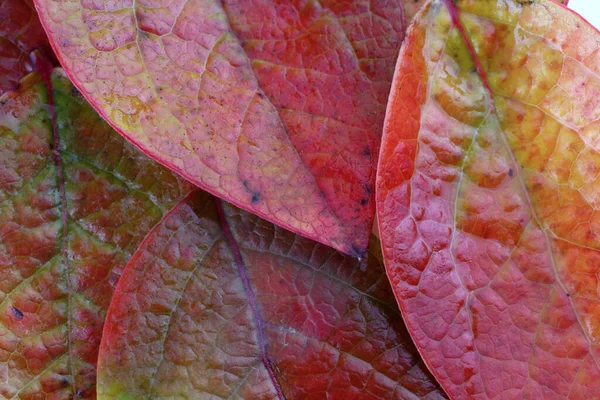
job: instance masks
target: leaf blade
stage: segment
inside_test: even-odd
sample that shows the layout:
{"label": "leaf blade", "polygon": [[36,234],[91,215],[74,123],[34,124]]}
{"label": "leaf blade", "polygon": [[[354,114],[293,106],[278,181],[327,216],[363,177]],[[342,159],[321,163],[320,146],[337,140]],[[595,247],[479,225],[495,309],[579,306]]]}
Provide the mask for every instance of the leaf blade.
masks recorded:
{"label": "leaf blade", "polygon": [[[591,169],[594,149],[584,138],[597,136],[593,115],[598,112],[594,92],[599,87],[592,61],[599,45],[598,33],[572,13],[547,0],[529,3],[509,1],[497,6],[482,2],[460,1],[456,3],[432,1],[410,33],[397,76],[412,76],[395,82],[386,123],[378,182],[379,219],[387,268],[409,328],[428,365],[451,396],[525,396],[559,398],[570,396],[593,396],[598,369],[594,311],[599,296],[590,297],[580,289],[594,285],[595,280],[580,273],[595,270],[589,256],[597,251],[593,245],[594,219],[590,214],[589,230],[585,230],[585,204],[566,187],[582,177],[577,159],[586,160]],[[586,79],[589,95],[574,96],[574,63]],[[498,368],[506,372],[502,388],[496,384]],[[560,343],[573,343],[568,352],[559,352]],[[454,345],[453,357],[441,356]],[[556,182],[567,184],[558,192]],[[569,161],[571,148],[578,155]],[[575,149],[568,143],[585,143]],[[582,225],[571,232],[565,227]],[[575,267],[574,254],[581,255]],[[484,74],[477,73],[479,61]],[[557,88],[569,88],[557,95]],[[457,20],[468,41],[462,37]],[[511,381],[517,375],[525,378]]]}
{"label": "leaf blade", "polygon": [[[57,2],[53,0],[37,0],[43,23],[55,50],[77,87],[110,124],[158,161],[212,193],[280,225],[351,254],[359,255],[367,246],[374,213],[374,169],[380,142],[380,131],[395,60],[404,32],[402,7],[396,2],[376,3],[371,10],[356,2],[315,1],[278,3],[262,2],[248,10],[243,1],[212,2],[164,2],[155,7],[138,2],[135,8]],[[69,17],[69,25],[59,22]]]}
{"label": "leaf blade", "polygon": [[[0,360],[6,379],[0,390],[0,394],[7,398],[46,395],[95,398],[95,364],[104,318],[114,286],[127,259],[148,230],[159,220],[168,205],[182,197],[192,186],[141,155],[103,122],[76,92],[62,73],[57,69],[52,78],[58,142],[53,139],[53,118],[48,106],[48,90],[41,76],[35,73],[25,78],[17,91],[6,93],[1,99],[0,136],[2,155],[0,163],[0,267],[3,277],[0,312],[3,352]],[[55,163],[55,145],[60,145],[59,164]],[[62,170],[63,180],[59,179],[58,165]]]}
{"label": "leaf blade", "polygon": [[[99,398],[111,398],[120,393],[135,398],[173,396],[201,397],[210,395],[235,398],[292,398],[323,394],[333,398],[362,395],[368,398],[444,398],[421,365],[401,323],[374,248],[362,266],[355,260],[284,230],[229,205],[223,204],[224,225],[212,196],[199,191],[178,205],[146,239],[130,262],[111,308],[100,356]],[[235,241],[243,267],[241,275],[230,240]],[[230,239],[224,232],[225,225],[230,228]],[[245,274],[250,287],[243,284]],[[256,309],[250,305],[255,298]]]}

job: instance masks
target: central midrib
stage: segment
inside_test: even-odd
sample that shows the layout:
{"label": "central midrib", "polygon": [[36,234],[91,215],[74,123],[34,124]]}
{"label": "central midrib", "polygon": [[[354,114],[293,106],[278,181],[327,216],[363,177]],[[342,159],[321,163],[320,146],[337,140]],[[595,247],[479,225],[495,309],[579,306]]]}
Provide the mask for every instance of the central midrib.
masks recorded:
{"label": "central midrib", "polygon": [[63,260],[64,270],[64,276],[67,292],[67,307],[66,311],[67,327],[68,367],[73,395],[77,395],[78,392],[76,387],[73,363],[72,332],[72,290],[70,268],[68,261],[68,220],[64,173],[61,156],[60,141],[60,137],[54,100],[54,87],[52,81],[52,77],[53,67],[50,63],[40,52],[36,52],[33,56],[35,69],[40,73],[47,90],[48,111],[50,115],[52,124],[53,158],[57,173],[57,180],[60,202],[60,218],[62,227],[60,241],[60,252]]}
{"label": "central midrib", "polygon": [[[477,72],[488,95],[488,100],[489,112],[497,116],[497,112],[495,106],[493,98],[494,94],[488,81],[487,75],[462,23],[460,22],[459,17],[460,10],[456,6],[452,0],[442,0],[449,10],[452,20],[453,25],[459,32],[476,67]],[[517,173],[516,175],[528,205],[532,220],[538,227],[543,234],[556,282],[564,293],[569,293],[560,277],[552,251],[548,230],[544,228],[539,219],[528,192],[527,187],[521,175]],[[583,334],[587,341],[588,345],[591,350],[592,345],[592,341],[586,329],[577,312],[571,295],[568,300],[571,307]],[[500,139],[507,150],[513,165],[519,165],[512,149],[508,143],[504,134],[500,131]],[[600,364],[591,351],[590,355],[600,370]],[[498,118],[496,118],[500,130],[502,129]]]}
{"label": "central midrib", "polygon": [[238,273],[247,296],[249,305],[252,311],[253,317],[255,323],[261,360],[268,373],[272,383],[276,391],[279,400],[286,400],[276,374],[272,363],[268,356],[266,349],[266,345],[264,321],[258,305],[254,291],[251,285],[246,266],[241,254],[238,244],[232,233],[223,208],[223,201],[219,199],[215,198],[217,210],[222,227],[223,233],[228,243],[233,254]]}

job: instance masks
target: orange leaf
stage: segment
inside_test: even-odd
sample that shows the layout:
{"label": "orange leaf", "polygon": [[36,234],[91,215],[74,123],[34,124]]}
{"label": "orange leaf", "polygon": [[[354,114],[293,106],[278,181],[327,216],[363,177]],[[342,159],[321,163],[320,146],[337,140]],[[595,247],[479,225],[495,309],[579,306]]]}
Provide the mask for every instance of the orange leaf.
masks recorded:
{"label": "orange leaf", "polygon": [[104,319],[116,283],[127,261],[147,233],[171,206],[192,190],[193,186],[141,154],[105,123],[76,91],[60,69],[52,77],[52,90],[37,73],[26,76],[16,91],[4,93],[0,102],[0,398],[36,399],[95,398],[96,364]]}

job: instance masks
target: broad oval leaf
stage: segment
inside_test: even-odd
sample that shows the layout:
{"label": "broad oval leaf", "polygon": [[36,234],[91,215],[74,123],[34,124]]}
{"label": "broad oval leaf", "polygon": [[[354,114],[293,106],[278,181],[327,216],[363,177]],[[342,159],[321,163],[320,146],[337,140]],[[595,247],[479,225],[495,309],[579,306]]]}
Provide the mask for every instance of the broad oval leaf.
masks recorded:
{"label": "broad oval leaf", "polygon": [[32,69],[29,53],[35,49],[45,48],[49,51],[49,44],[45,33],[41,25],[31,0],[0,0],[0,95],[16,87],[21,79],[27,75]]}
{"label": "broad oval leaf", "polygon": [[17,91],[5,93],[0,99],[0,277],[0,397],[8,399],[44,399],[95,398],[96,363],[104,319],[116,282],[129,258],[143,238],[170,207],[192,190],[193,186],[140,153],[105,123],[76,91],[61,71],[57,70],[52,77],[54,89],[50,91],[37,73],[26,76]]}
{"label": "broad oval leaf", "polygon": [[395,62],[405,29],[401,2],[388,0],[374,2],[326,0],[260,1],[249,3],[243,0],[190,0],[86,1],[36,0],[43,24],[60,59],[76,86],[112,126],[152,157],[212,193],[277,224],[355,256],[366,250],[373,221],[375,170],[385,109]]}
{"label": "broad oval leaf", "polygon": [[108,316],[100,351],[98,398],[279,399],[321,398],[334,399],[439,399],[445,397],[422,363],[405,329],[381,264],[379,245],[373,241],[370,251],[362,262],[292,233],[198,191],[172,210],[144,241],[129,263],[117,288]]}
{"label": "broad oval leaf", "polygon": [[597,399],[600,392],[600,87],[600,34],[574,13],[549,0],[515,1],[433,0],[426,5],[409,32],[398,65],[385,124],[377,188],[378,217],[387,272],[413,338],[428,365],[451,398]]}

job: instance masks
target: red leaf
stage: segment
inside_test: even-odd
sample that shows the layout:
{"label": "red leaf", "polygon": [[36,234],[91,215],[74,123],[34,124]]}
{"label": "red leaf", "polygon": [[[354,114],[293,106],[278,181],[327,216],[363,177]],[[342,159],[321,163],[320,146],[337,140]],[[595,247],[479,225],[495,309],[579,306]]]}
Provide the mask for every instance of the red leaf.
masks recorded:
{"label": "red leaf", "polygon": [[29,53],[35,49],[49,49],[48,40],[38,18],[31,0],[0,0],[0,95],[16,86],[22,78],[32,70]]}
{"label": "red leaf", "polygon": [[408,326],[426,362],[451,398],[592,399],[600,394],[600,215],[597,210],[599,202],[600,34],[578,16],[551,1],[515,1],[430,1],[408,34],[398,65],[385,126],[377,188],[378,217],[387,271]]}
{"label": "red leaf", "polygon": [[112,126],[152,157],[212,193],[284,227],[353,255],[360,255],[367,246],[374,213],[373,189],[380,134],[394,65],[405,27],[402,6],[396,1],[323,0],[255,1],[250,8],[246,0],[208,1],[167,0],[124,2],[36,0],[44,25],[55,50],[75,85]]}
{"label": "red leaf", "polygon": [[373,241],[368,254],[362,262],[275,226],[248,213],[222,203],[206,193],[199,191],[173,209],[144,241],[127,266],[110,308],[99,357],[99,398],[191,398],[297,399],[312,398],[343,399],[437,399],[445,397],[423,365],[404,327],[380,261],[379,245]]}
{"label": "red leaf", "polygon": [[52,78],[54,90],[50,91],[37,73],[26,76],[16,92],[7,92],[0,99],[0,277],[0,397],[30,399],[95,398],[96,362],[104,319],[115,284],[128,259],[146,234],[161,218],[165,211],[192,189],[191,185],[141,154],[104,123],[72,86],[60,70]]}

